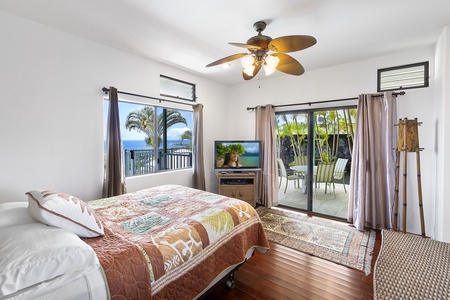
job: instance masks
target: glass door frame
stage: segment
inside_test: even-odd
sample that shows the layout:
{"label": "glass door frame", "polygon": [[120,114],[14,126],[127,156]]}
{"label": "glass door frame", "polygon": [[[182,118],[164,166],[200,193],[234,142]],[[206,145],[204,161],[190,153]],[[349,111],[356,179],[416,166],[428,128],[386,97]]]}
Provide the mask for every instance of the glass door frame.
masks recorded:
{"label": "glass door frame", "polygon": [[307,151],[307,171],[305,185],[306,183],[306,210],[299,208],[297,208],[308,213],[313,213],[319,215],[325,215],[325,214],[313,211],[313,207],[314,193],[315,192],[313,179],[314,177],[314,172],[310,172],[310,170],[313,170],[315,161],[315,128],[316,122],[315,113],[319,111],[336,111],[340,110],[353,109],[357,109],[357,105],[346,105],[344,106],[327,106],[315,108],[289,110],[276,112],[277,115],[288,114],[298,114],[307,115],[307,131],[308,137],[314,137],[312,138],[308,138],[306,147]]}

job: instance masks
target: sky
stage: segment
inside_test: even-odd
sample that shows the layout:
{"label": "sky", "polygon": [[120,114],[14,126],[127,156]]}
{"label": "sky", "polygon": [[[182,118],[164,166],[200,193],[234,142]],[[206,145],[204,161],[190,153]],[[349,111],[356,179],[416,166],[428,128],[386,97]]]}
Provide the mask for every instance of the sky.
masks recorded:
{"label": "sky", "polygon": [[[135,130],[131,130],[125,129],[125,123],[127,115],[131,112],[137,109],[144,107],[144,105],[123,102],[119,102],[119,114],[121,125],[121,130],[122,140],[143,140],[145,137],[145,135]],[[188,126],[184,124],[177,124],[173,126],[168,129],[168,140],[180,140],[181,134],[190,128],[192,128],[192,111],[180,111],[182,116],[187,120]],[[104,102],[103,122],[104,126],[104,139],[106,136],[106,126],[108,110],[109,102],[110,101],[106,100]]]}

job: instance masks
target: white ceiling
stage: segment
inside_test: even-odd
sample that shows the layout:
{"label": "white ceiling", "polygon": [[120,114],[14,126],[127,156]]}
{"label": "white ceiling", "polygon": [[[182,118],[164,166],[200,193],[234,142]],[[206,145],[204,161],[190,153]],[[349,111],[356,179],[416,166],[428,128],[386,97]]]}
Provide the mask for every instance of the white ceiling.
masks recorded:
{"label": "white ceiling", "polygon": [[[264,34],[274,38],[286,35],[313,35],[317,40],[317,44],[302,51],[291,53],[304,67],[306,71],[387,54],[417,46],[434,45],[445,26],[450,24],[450,0],[380,0],[376,1],[362,0],[246,0],[214,1],[210,0],[17,0],[0,0],[0,9],[140,56],[153,59],[226,84],[243,83],[239,61],[233,61],[231,69],[224,69],[219,66],[206,68],[208,63],[232,54],[245,52],[245,49],[229,45],[228,41],[243,43],[256,34],[252,23],[263,19],[268,24]],[[292,76],[277,72],[273,76]]]}

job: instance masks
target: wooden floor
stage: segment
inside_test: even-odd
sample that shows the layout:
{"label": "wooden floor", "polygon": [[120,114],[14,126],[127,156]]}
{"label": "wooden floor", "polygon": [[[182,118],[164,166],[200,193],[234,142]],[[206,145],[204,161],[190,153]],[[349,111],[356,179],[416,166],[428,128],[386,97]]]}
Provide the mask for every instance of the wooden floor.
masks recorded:
{"label": "wooden floor", "polygon": [[235,277],[235,288],[230,290],[225,285],[221,285],[214,289],[205,299],[213,300],[228,299],[274,299],[278,300],[285,299],[343,299],[347,300],[356,299],[373,299],[373,267],[379,252],[381,244],[381,235],[378,231],[372,261],[372,273],[366,277],[363,272],[352,269],[271,242],[271,250],[264,254],[258,252],[237,271]]}

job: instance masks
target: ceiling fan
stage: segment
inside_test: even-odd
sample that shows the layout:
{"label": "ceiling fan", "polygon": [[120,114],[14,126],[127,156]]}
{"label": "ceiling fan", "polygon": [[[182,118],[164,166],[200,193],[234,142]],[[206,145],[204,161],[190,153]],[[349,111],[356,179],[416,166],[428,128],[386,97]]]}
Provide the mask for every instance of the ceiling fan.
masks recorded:
{"label": "ceiling fan", "polygon": [[[301,75],[305,71],[302,65],[295,59],[285,52],[293,52],[305,49],[312,46],[317,42],[314,37],[305,35],[296,35],[284,36],[273,39],[260,33],[266,28],[266,22],[262,21],[255,22],[253,27],[258,33],[258,35],[251,37],[246,44],[229,42],[230,45],[246,48],[251,53],[240,53],[228,56],[208,64],[206,67],[209,67],[224,64],[237,59],[242,58],[241,63],[243,68],[242,73],[244,79],[249,80],[256,76],[262,66],[265,70],[267,76],[277,70],[292,75]],[[269,54],[269,51],[275,52]]]}

